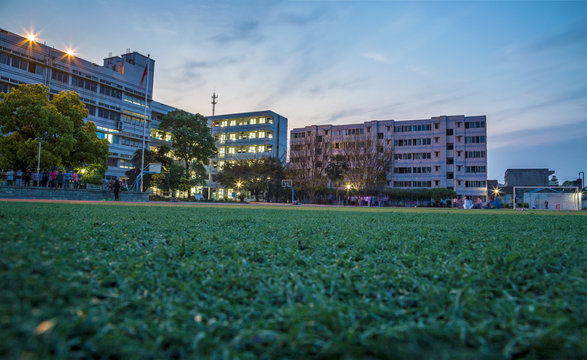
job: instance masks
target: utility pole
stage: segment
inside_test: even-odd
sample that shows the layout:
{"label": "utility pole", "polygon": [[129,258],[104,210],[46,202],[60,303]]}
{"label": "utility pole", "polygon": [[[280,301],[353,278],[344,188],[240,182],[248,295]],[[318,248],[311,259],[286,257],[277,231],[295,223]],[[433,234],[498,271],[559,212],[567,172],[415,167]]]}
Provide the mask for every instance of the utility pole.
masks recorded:
{"label": "utility pole", "polygon": [[218,103],[217,100],[218,97],[214,90],[212,97],[211,105],[212,104],[213,105],[212,108],[212,116],[216,115],[215,114],[215,105]]}

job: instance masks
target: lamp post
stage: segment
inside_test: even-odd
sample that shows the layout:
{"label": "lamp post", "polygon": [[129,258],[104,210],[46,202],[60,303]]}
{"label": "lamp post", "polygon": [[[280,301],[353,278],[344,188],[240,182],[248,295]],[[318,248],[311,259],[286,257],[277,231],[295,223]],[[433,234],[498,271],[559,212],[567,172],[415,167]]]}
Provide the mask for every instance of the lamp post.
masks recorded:
{"label": "lamp post", "polygon": [[350,203],[349,192],[351,187],[351,186],[352,185],[348,184],[344,187],[346,187],[347,193],[347,200],[350,205]]}
{"label": "lamp post", "polygon": [[40,186],[39,175],[40,169],[41,151],[41,145],[42,143],[41,138],[37,138],[38,142],[39,140],[38,153],[37,170],[37,185]]}
{"label": "lamp post", "polygon": [[239,180],[236,185],[237,185],[237,197],[240,197],[240,189],[242,185],[242,184]]}

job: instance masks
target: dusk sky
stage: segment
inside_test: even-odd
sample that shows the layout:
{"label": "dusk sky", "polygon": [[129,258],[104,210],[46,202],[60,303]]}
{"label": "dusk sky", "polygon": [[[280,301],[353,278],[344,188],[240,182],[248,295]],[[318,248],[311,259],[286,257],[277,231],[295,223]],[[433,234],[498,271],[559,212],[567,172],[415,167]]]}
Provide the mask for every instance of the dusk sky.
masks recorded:
{"label": "dusk sky", "polygon": [[441,115],[487,115],[488,145],[488,178],[502,182],[506,168],[551,168],[560,181],[576,179],[579,171],[587,171],[587,1],[514,2],[460,1],[118,1],[0,0],[0,28],[23,35],[30,30],[38,33],[39,40],[60,49],[74,46],[77,56],[101,65],[107,54],[120,55],[129,49],[151,55],[155,62],[154,100],[204,115],[211,115],[210,96],[215,89],[219,96],[216,114],[224,114],[269,109],[289,118],[289,129],[316,124],[338,124],[359,123],[370,120],[400,120],[423,119]]}

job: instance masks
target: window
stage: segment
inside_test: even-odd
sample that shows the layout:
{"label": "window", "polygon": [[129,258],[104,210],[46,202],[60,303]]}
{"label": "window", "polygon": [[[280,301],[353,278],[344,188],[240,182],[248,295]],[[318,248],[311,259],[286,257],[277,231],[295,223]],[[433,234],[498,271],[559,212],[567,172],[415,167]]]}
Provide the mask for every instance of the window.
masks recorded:
{"label": "window", "polygon": [[436,165],[435,167],[435,171],[437,172],[440,171],[440,166]]}
{"label": "window", "polygon": [[485,136],[468,136],[466,137],[465,138],[465,142],[466,144],[477,143],[485,143]]}
{"label": "window", "polygon": [[231,120],[230,122],[230,126],[236,126],[236,120]]}
{"label": "window", "polygon": [[461,157],[462,151],[457,151],[457,156],[460,157]]}
{"label": "window", "polygon": [[435,129],[439,129],[439,123],[434,123],[434,127]]}
{"label": "window", "polygon": [[435,157],[438,158],[439,157],[439,153],[437,150],[435,153]]}
{"label": "window", "polygon": [[257,119],[256,118],[252,118],[251,120],[250,118],[249,124],[252,125],[253,125],[257,123]]}
{"label": "window", "polygon": [[52,70],[51,77],[53,80],[65,83],[68,83],[69,79],[69,75],[67,73],[57,70],[53,69],[55,70]]}
{"label": "window", "polygon": [[462,169],[462,165],[457,165],[457,171],[459,171],[459,173]]}
{"label": "window", "polygon": [[447,159],[447,164],[454,164],[454,158],[450,157],[448,158]]}
{"label": "window", "polygon": [[484,151],[468,151],[470,152],[465,152],[465,158],[485,158],[486,156],[486,152]]}
{"label": "window", "polygon": [[10,56],[6,55],[8,54],[0,53],[0,64],[10,65],[9,64],[10,60]]}
{"label": "window", "polygon": [[465,172],[468,173],[485,173],[486,171],[486,167],[484,166],[466,166],[465,168]]}
{"label": "window", "polygon": [[485,121],[474,121],[470,122],[465,122],[465,127],[466,129],[473,128],[484,128],[485,126]]}
{"label": "window", "polygon": [[377,139],[382,139],[384,138],[384,134],[382,133],[377,133]]}
{"label": "window", "polygon": [[453,129],[446,129],[446,135],[453,135],[454,133]]}
{"label": "window", "polygon": [[454,173],[452,172],[447,172],[446,174],[446,178],[449,179],[454,179]]}
{"label": "window", "polygon": [[454,148],[454,144],[452,143],[447,143],[446,145],[446,149],[449,150],[453,150]]}
{"label": "window", "polygon": [[433,138],[435,139],[435,143],[438,143],[440,138],[438,137]]}
{"label": "window", "polygon": [[265,122],[265,118],[259,118],[258,121],[259,124],[264,124]]}
{"label": "window", "polygon": [[465,181],[465,187],[485,187],[486,185],[485,181]]}
{"label": "window", "polygon": [[435,184],[435,186],[439,186],[439,180],[434,180]]}
{"label": "window", "polygon": [[117,167],[118,165],[118,159],[114,158],[108,158],[107,163],[109,167]]}

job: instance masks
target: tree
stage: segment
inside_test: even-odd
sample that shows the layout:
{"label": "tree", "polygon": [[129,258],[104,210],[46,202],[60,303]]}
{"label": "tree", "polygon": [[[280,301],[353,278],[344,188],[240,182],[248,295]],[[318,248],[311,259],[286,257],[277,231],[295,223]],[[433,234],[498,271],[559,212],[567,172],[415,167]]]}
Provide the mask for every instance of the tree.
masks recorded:
{"label": "tree", "polygon": [[[179,158],[184,162],[185,170],[185,177],[192,186],[203,182],[205,175],[205,170],[204,165],[209,164],[209,158],[216,154],[216,148],[214,140],[207,125],[207,119],[199,114],[190,114],[182,110],[174,110],[164,116],[159,128],[163,131],[167,131],[171,133],[172,151],[175,157]],[[187,186],[188,197],[191,197],[191,186]]]}
{"label": "tree", "polygon": [[[152,150],[145,150],[144,157],[145,166],[152,163],[161,163],[162,173],[167,170],[173,161],[173,159],[168,156],[170,149],[168,146],[162,145]],[[142,150],[138,148],[135,152],[131,161],[134,167],[126,172],[130,183],[134,183],[140,174]],[[143,180],[146,188],[148,188],[152,186],[151,182],[152,178],[155,174],[144,174]]]}
{"label": "tree", "polygon": [[316,192],[326,188],[328,181],[326,170],[332,153],[329,139],[324,135],[319,135],[309,132],[300,140],[292,140],[292,144],[290,156],[290,162],[288,165],[288,173],[291,177],[294,183],[294,187],[302,191],[309,197],[311,202],[314,202]]}
{"label": "tree", "polygon": [[384,140],[375,140],[370,137],[362,135],[350,137],[347,141],[340,144],[339,154],[344,160],[346,168],[344,174],[346,181],[354,188],[358,190],[363,190],[367,187],[375,187],[378,185],[386,183],[386,176],[393,159],[391,147],[385,146]]}
{"label": "tree", "polygon": [[76,167],[84,167],[90,165],[97,169],[105,169],[108,155],[109,146],[107,140],[97,138],[96,128],[93,122],[84,122],[84,118],[88,116],[88,111],[79,98],[78,94],[72,91],[64,91],[58,94],[50,102],[48,98],[48,87],[41,84],[26,84],[13,89],[8,93],[0,93],[0,168],[15,168],[36,167],[38,154],[38,143],[42,144],[41,159],[41,167],[45,168],[57,166]]}
{"label": "tree", "polygon": [[325,170],[327,176],[330,181],[334,184],[335,188],[335,197],[338,202],[338,190],[340,185],[344,179],[344,175],[347,170],[347,165],[345,161],[343,156],[339,154],[331,156],[330,160]]}
{"label": "tree", "polygon": [[254,196],[256,201],[259,201],[259,195],[264,192],[270,193],[275,196],[280,182],[284,177],[284,169],[283,164],[278,158],[271,157],[267,158],[240,160],[227,163],[224,167],[215,177],[215,181],[217,181],[227,188],[234,188],[238,182],[241,186],[248,191]]}

